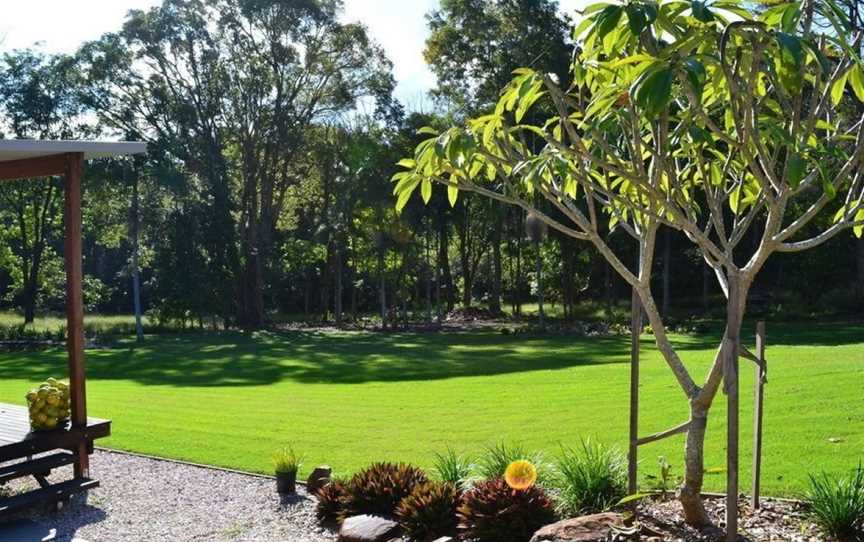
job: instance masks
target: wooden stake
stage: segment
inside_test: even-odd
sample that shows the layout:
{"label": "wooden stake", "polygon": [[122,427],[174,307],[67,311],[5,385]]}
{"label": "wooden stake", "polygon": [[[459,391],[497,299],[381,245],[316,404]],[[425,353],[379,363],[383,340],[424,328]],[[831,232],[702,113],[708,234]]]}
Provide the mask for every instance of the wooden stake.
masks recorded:
{"label": "wooden stake", "polygon": [[756,367],[755,376],[754,421],[754,434],[752,480],[752,506],[755,510],[760,508],[761,453],[762,449],[763,414],[764,386],[767,369],[765,357],[766,335],[765,321],[759,321],[757,325],[756,342],[756,354],[759,363]]}
{"label": "wooden stake", "polygon": [[728,278],[729,302],[727,317],[728,335],[727,339],[729,343],[726,354],[727,358],[724,370],[724,383],[727,396],[727,466],[726,509],[726,542],[737,542],[738,515],[739,461],[739,410],[738,367],[740,343],[740,324],[739,309],[740,305],[738,277],[730,274]]}
{"label": "wooden stake", "polygon": [[[642,329],[642,311],[641,304],[637,290],[633,287],[631,303],[631,363],[630,386],[630,423],[628,465],[628,495],[636,494],[638,487],[637,481],[638,439],[639,375],[640,337]],[[633,505],[635,511],[636,501]]]}
{"label": "wooden stake", "polygon": [[[64,251],[66,278],[67,342],[72,426],[78,428],[86,428],[87,420],[85,377],[82,277],[82,226],[81,203],[81,182],[83,166],[83,154],[79,153],[66,154],[64,218],[65,224],[65,242]],[[75,478],[89,477],[89,459],[87,442],[81,442],[75,449],[77,456],[74,468]]]}

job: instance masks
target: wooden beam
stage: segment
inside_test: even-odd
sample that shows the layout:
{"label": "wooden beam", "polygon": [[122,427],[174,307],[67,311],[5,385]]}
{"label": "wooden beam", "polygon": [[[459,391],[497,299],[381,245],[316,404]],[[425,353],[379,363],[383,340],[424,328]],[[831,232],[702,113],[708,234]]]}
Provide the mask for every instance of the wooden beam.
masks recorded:
{"label": "wooden beam", "polygon": [[[631,362],[630,385],[630,414],[628,468],[628,494],[633,495],[637,493],[638,485],[637,481],[638,471],[638,435],[639,381],[640,338],[642,330],[642,311],[641,302],[637,290],[633,287],[631,301]],[[637,510],[634,502],[633,511]]]}
{"label": "wooden beam", "polygon": [[763,418],[764,386],[766,381],[767,366],[765,358],[766,336],[766,327],[764,321],[759,321],[757,325],[756,346],[756,353],[758,360],[755,377],[754,420],[754,435],[752,481],[752,497],[751,504],[754,509],[760,509],[761,454],[762,450]]}
{"label": "wooden beam", "polygon": [[[64,219],[65,225],[65,248],[64,252],[66,273],[67,344],[71,403],[71,423],[73,428],[85,428],[87,423],[85,376],[82,275],[82,235],[81,184],[84,158],[83,153],[66,154]],[[85,478],[89,476],[89,461],[87,443],[82,441],[76,448],[75,478]]]}
{"label": "wooden beam", "polygon": [[657,441],[674,435],[686,432],[689,430],[690,422],[689,420],[679,425],[665,431],[660,432],[638,439],[637,444],[641,446],[642,445]]}
{"label": "wooden beam", "polygon": [[59,175],[64,175],[67,171],[68,154],[60,154],[0,162],[0,181],[5,180],[11,180]]}

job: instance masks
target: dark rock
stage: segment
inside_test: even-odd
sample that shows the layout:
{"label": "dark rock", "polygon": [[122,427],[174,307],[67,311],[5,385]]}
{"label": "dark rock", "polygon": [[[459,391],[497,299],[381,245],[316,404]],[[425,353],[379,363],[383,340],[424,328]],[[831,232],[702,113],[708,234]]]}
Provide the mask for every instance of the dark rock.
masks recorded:
{"label": "dark rock", "polygon": [[611,525],[621,525],[624,519],[620,514],[610,513],[603,513],[569,519],[545,526],[536,532],[530,542],[602,542],[607,540]]}
{"label": "dark rock", "polygon": [[314,494],[322,487],[331,481],[332,469],[325,464],[314,469],[307,479],[306,484],[306,489],[309,494]]}
{"label": "dark rock", "polygon": [[342,525],[339,534],[338,542],[382,542],[387,541],[398,534],[399,530],[399,526],[397,523],[381,517],[366,515],[361,515],[347,518]]}

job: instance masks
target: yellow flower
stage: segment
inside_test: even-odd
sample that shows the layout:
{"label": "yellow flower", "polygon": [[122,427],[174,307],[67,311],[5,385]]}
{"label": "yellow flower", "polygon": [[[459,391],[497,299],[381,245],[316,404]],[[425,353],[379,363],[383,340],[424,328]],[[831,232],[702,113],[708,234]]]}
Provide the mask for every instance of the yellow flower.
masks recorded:
{"label": "yellow flower", "polygon": [[537,479],[537,471],[534,465],[528,461],[524,460],[517,460],[509,464],[505,472],[505,482],[512,488],[518,490],[524,490],[529,488],[534,485]]}

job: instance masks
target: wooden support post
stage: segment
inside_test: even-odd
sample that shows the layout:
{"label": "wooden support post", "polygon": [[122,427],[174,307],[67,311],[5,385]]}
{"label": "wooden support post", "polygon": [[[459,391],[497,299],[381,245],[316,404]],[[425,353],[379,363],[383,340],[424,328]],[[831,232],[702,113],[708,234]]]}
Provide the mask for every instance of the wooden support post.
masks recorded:
{"label": "wooden support post", "polygon": [[[637,467],[638,455],[638,419],[639,397],[639,369],[640,347],[640,337],[642,329],[642,306],[637,291],[633,287],[631,303],[631,363],[630,386],[630,419],[628,465],[628,494],[633,495],[637,493],[638,487],[637,478],[638,472]],[[634,511],[637,501],[633,501]]]}
{"label": "wooden support post", "polygon": [[739,367],[740,331],[741,323],[739,313],[740,306],[738,277],[730,275],[728,279],[728,287],[729,303],[727,315],[727,341],[726,362],[724,368],[724,386],[727,397],[727,456],[726,519],[726,542],[737,542],[738,518],[739,462]]}
{"label": "wooden support post", "polygon": [[766,327],[764,321],[759,321],[757,325],[756,340],[756,355],[758,359],[755,374],[754,421],[754,434],[752,480],[752,497],[751,504],[754,509],[760,509],[760,491],[763,413],[764,387],[767,370],[765,355],[766,339]]}
{"label": "wooden support post", "polygon": [[[84,429],[87,425],[84,355],[83,303],[82,282],[83,277],[82,262],[82,225],[81,202],[81,183],[83,167],[83,154],[79,153],[66,154],[64,221],[65,225],[65,245],[64,250],[66,277],[67,341],[71,404],[71,422],[73,427]],[[89,461],[87,443],[82,441],[74,450],[77,456],[74,466],[75,478],[89,477]]]}

